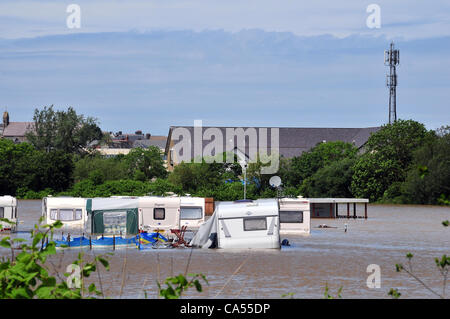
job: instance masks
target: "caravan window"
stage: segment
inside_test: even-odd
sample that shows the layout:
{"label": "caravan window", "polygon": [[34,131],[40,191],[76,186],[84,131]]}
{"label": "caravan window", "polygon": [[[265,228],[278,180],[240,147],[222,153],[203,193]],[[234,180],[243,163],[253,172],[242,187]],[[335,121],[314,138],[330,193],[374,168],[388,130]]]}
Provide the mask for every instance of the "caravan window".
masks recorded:
{"label": "caravan window", "polygon": [[0,207],[0,218],[4,218],[4,207]]}
{"label": "caravan window", "polygon": [[280,223],[303,223],[303,211],[280,211]]}
{"label": "caravan window", "polygon": [[244,218],[244,231],[264,230],[268,229],[267,228],[267,224],[265,216],[264,218]]}
{"label": "caravan window", "polygon": [[76,209],[75,212],[75,220],[81,220],[82,218],[82,210],[80,209]]}
{"label": "caravan window", "polygon": [[165,218],[165,208],[154,208],[154,220],[164,220]]}
{"label": "caravan window", "polygon": [[55,209],[51,209],[50,212],[50,219],[55,220],[59,219],[58,218],[57,215],[58,211]]}
{"label": "caravan window", "polygon": [[180,219],[187,220],[201,219],[203,216],[202,207],[181,207],[180,212]]}
{"label": "caravan window", "polygon": [[80,209],[51,209],[50,212],[50,219],[53,220],[69,221],[80,220],[82,219],[82,210]]}
{"label": "caravan window", "polygon": [[60,209],[59,212],[59,220],[64,221],[70,221],[74,219],[73,216],[73,210],[71,209]]}

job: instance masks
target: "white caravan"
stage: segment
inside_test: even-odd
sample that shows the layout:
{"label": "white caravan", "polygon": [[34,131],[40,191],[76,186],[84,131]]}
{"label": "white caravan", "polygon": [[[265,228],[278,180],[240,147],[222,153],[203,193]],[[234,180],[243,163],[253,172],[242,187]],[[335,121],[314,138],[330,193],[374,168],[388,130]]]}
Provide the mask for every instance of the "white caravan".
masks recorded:
{"label": "white caravan", "polygon": [[141,231],[152,232],[158,231],[166,235],[170,235],[170,229],[180,229],[180,197],[168,197],[146,196],[144,197],[139,197],[138,211],[139,221],[139,228]]}
{"label": "white caravan", "polygon": [[256,200],[244,200],[232,202],[218,202],[214,213],[208,221],[202,225],[190,243],[193,247],[208,248],[222,248],[226,249],[233,248],[241,249],[254,248],[261,248],[265,249],[269,248],[280,249],[279,220],[279,207],[277,199],[260,199]]}
{"label": "white caravan", "polygon": [[84,232],[88,218],[86,208],[86,199],[78,197],[46,197],[42,199],[42,214],[45,218],[45,223],[50,224],[59,220],[63,223],[64,227],[63,229],[69,228],[71,230],[75,230],[77,229]]}
{"label": "white caravan", "polygon": [[7,195],[5,196],[0,196],[0,218],[4,218],[14,223],[15,224],[10,224],[6,222],[1,222],[0,220],[0,230],[8,230],[15,231],[18,229],[16,228],[17,222],[17,199],[11,196]]}
{"label": "white caravan", "polygon": [[283,198],[279,199],[280,213],[280,234],[310,234],[310,208],[308,199],[298,198]]}
{"label": "white caravan", "polygon": [[205,221],[205,198],[197,197],[180,197],[181,202],[180,203],[180,226],[187,226],[187,229],[198,229]]}

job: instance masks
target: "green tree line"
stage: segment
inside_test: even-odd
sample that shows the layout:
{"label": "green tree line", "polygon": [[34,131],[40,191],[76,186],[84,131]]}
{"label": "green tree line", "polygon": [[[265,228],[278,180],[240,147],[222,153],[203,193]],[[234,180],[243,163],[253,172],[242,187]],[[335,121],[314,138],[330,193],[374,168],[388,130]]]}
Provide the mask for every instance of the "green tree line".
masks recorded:
{"label": "green tree line", "polygon": [[[213,197],[217,200],[234,200],[243,198],[243,176],[241,167],[236,163],[181,163],[171,172],[166,171],[161,151],[156,147],[132,149],[129,154],[106,158],[89,148],[91,141],[104,139],[95,119],[77,115],[71,107],[66,111],[55,111],[51,107],[35,111],[34,122],[39,129],[29,136],[29,143],[15,144],[8,140],[0,139],[0,192],[23,198],[41,198],[49,194],[87,197],[121,195],[144,195],[148,194],[163,195],[170,192],[195,196]],[[386,124],[377,132],[372,134],[361,150],[351,144],[338,141],[321,143],[297,157],[280,159],[280,167],[277,173],[283,180],[283,196],[328,197],[350,197],[369,198],[371,202],[449,205],[450,201],[450,127],[443,127],[435,131],[427,130],[423,124],[412,120],[399,120],[392,124]],[[251,163],[247,170],[247,198],[277,197],[277,190],[270,187],[268,181],[271,176],[259,174],[261,163]]]}

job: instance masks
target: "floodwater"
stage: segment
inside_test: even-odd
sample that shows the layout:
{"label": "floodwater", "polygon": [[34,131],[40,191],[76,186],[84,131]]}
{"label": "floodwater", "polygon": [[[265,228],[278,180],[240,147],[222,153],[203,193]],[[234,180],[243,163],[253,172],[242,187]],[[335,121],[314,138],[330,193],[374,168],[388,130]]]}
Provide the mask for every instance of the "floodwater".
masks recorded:
{"label": "floodwater", "polygon": [[[76,259],[79,251],[84,251],[85,259],[92,260],[94,254],[114,253],[109,257],[111,269],[107,272],[104,268],[87,279],[88,284],[94,281],[108,298],[144,298],[144,290],[149,298],[157,298],[157,281],[162,281],[168,276],[184,273],[203,273],[210,284],[203,284],[204,292],[187,291],[186,298],[281,298],[283,294],[292,293],[294,298],[323,298],[326,284],[331,295],[335,296],[342,285],[342,298],[390,298],[387,293],[392,288],[398,288],[402,298],[437,298],[434,294],[403,272],[395,272],[395,263],[407,263],[405,256],[408,252],[414,254],[412,265],[414,273],[433,290],[442,294],[442,278],[435,264],[434,258],[450,253],[450,229],[442,226],[441,222],[450,219],[450,207],[424,206],[368,205],[368,219],[311,219],[312,232],[309,236],[281,235],[282,239],[287,238],[292,245],[278,250],[229,250],[207,249],[156,249],[140,251],[132,247],[112,249],[98,248],[91,251],[87,248],[60,249],[56,255],[49,258],[49,267],[54,274],[62,278],[67,266]],[[40,201],[18,201],[19,231],[15,236],[25,238],[29,235],[25,231],[31,229],[40,216]],[[381,288],[368,288],[366,281],[371,272],[367,272],[367,267],[372,264],[379,265],[381,273]],[[317,228],[321,223],[337,228]],[[8,251],[1,248],[0,255],[8,255]],[[450,295],[450,289],[447,288],[447,299]],[[56,232],[56,240],[61,235]],[[343,231],[347,223],[347,232]]]}

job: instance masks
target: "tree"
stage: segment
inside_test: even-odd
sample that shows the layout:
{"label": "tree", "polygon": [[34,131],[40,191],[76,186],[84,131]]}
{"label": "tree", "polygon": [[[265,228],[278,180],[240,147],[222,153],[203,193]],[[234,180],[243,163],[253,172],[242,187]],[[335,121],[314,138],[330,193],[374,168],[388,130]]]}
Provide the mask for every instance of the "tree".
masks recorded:
{"label": "tree", "polygon": [[164,168],[164,163],[160,149],[154,146],[150,146],[148,149],[138,148],[132,149],[123,159],[128,167],[128,171],[130,175],[135,177],[136,180],[150,180],[153,178],[164,178],[168,175],[165,166]]}
{"label": "tree", "polygon": [[413,164],[408,172],[405,182],[401,189],[404,200],[409,203],[428,204],[440,204],[440,198],[450,198],[450,132],[446,132],[425,144],[414,152],[413,159]]}
{"label": "tree", "polygon": [[37,163],[31,160],[36,155],[36,151],[33,146],[27,143],[14,144],[12,141],[5,139],[0,139],[0,194],[11,195],[15,195],[18,188],[23,187],[30,187],[34,182],[37,173],[36,166]]}
{"label": "tree", "polygon": [[41,110],[35,109],[33,120],[34,120],[34,130],[28,132],[26,136],[28,140],[32,144],[39,150],[47,151],[54,150],[60,150],[69,153],[84,153],[89,144],[94,141],[102,139],[103,134],[97,124],[95,119],[91,117],[86,118],[82,115],[78,115],[72,107],[69,107],[67,111],[54,111],[53,106],[45,107]]}
{"label": "tree", "polygon": [[60,151],[56,151],[44,152],[36,150],[31,144],[27,143],[14,144],[11,140],[0,139],[0,194],[16,195],[18,189],[21,189],[21,193],[25,193],[29,190],[36,191],[40,191],[50,187],[53,190],[60,191],[64,190],[71,186],[72,182],[73,164],[71,155]]}
{"label": "tree", "polygon": [[408,170],[412,162],[413,152],[427,141],[433,138],[434,134],[426,130],[423,124],[410,120],[399,120],[394,123],[385,125],[376,133],[372,134],[365,146],[367,152],[361,156],[355,164],[351,185],[353,196],[369,198],[372,201],[376,201],[382,198],[385,193],[391,186],[404,181]]}
{"label": "tree", "polygon": [[315,174],[305,180],[300,188],[300,192],[306,197],[335,197],[348,198],[352,197],[351,184],[353,173],[353,167],[356,160],[352,158],[345,158],[339,161],[334,162],[329,165],[319,169]]}
{"label": "tree", "polygon": [[302,184],[304,180],[310,177],[320,169],[334,162],[347,158],[355,158],[358,151],[356,147],[349,143],[338,141],[334,141],[332,142],[320,143],[307,152],[304,152],[301,156],[292,158],[292,159],[289,165],[290,173],[285,174],[287,178],[284,184],[291,186],[297,186]]}

